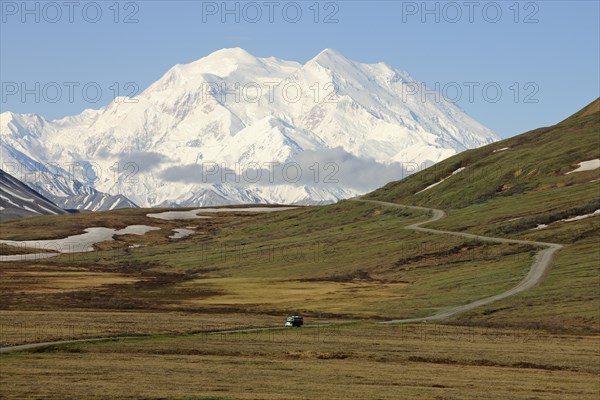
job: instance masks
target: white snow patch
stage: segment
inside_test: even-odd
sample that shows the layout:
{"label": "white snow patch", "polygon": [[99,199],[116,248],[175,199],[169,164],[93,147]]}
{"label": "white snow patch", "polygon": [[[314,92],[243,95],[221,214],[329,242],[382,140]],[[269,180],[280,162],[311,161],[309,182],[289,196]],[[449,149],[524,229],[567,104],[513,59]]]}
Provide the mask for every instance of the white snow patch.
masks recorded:
{"label": "white snow patch", "polygon": [[55,211],[53,211],[39,204],[38,205],[39,207],[44,210],[53,215],[57,215],[58,213]]}
{"label": "white snow patch", "polygon": [[153,227],[145,225],[130,225],[123,229],[114,232],[115,235],[129,235],[127,234],[137,235],[141,236],[151,231],[161,230],[157,227]]}
{"label": "white snow patch", "polygon": [[505,147],[503,148],[494,150],[493,153],[505,151],[511,148],[509,147]]}
{"label": "white snow patch", "polygon": [[159,213],[150,213],[146,215],[147,217],[160,219],[165,220],[177,220],[200,219],[208,219],[213,218],[208,216],[201,216],[195,215],[201,210],[193,210],[189,211],[170,211]]}
{"label": "white snow patch", "polygon": [[[582,220],[587,218],[596,216],[600,216],[600,209],[598,209],[592,213],[590,213],[573,217],[556,221],[551,224],[553,224],[557,222],[572,222]],[[543,224],[541,224],[536,227],[531,229],[532,230],[537,230],[546,228],[549,225]]]}
{"label": "white snow patch", "polygon": [[120,198],[117,198],[114,203],[110,206],[109,210],[113,210],[120,202]]}
{"label": "white snow patch", "polygon": [[172,235],[168,238],[175,239],[181,239],[189,236],[193,234],[194,232],[193,230],[181,228],[177,228],[179,229],[174,229],[171,231],[176,232]]}
{"label": "white snow patch", "polygon": [[0,199],[2,199],[6,201],[12,205],[18,208],[22,207],[15,203],[9,198],[0,194]]}
{"label": "white snow patch", "polygon": [[22,205],[21,208],[34,213],[37,214],[41,214],[40,212],[33,209],[25,205]]}
{"label": "white snow patch", "polygon": [[593,170],[600,168],[600,159],[592,159],[594,160],[589,160],[580,162],[578,168],[565,174],[566,175],[577,172],[581,172]]}
{"label": "white snow patch", "polygon": [[[62,239],[17,241],[7,240],[0,240],[0,243],[11,245],[37,249],[52,250],[62,253],[89,252],[94,250],[93,246],[97,243],[105,241],[111,241],[115,235],[126,235],[130,234],[137,235],[143,235],[148,232],[158,230],[161,228],[142,225],[132,225],[120,230],[111,228],[99,227],[88,228],[84,230],[86,233],[71,236]],[[36,257],[44,258],[51,257],[45,253],[41,253]],[[0,261],[12,261],[9,259],[5,260],[1,257]],[[31,259],[35,259],[35,254],[30,255]]]}
{"label": "white snow patch", "polygon": [[17,194],[9,189],[5,187],[3,187],[2,190],[3,190],[10,195],[21,200],[28,202],[34,202],[34,199],[30,198],[23,197]]}
{"label": "white snow patch", "polygon": [[205,219],[214,218],[209,216],[199,216],[198,213],[211,213],[234,212],[272,212],[296,209],[299,207],[249,207],[245,208],[204,208],[187,211],[171,211],[160,213],[153,213],[145,215],[148,217],[166,220],[174,220],[197,219],[201,218]]}
{"label": "white snow patch", "polygon": [[416,193],[414,194],[418,194],[430,189],[440,184],[449,178],[449,177],[454,175],[460,172],[465,169],[465,167],[461,167],[456,170],[449,176],[435,183]]}
{"label": "white snow patch", "polygon": [[231,212],[270,212],[283,211],[296,209],[299,207],[246,207],[244,208],[208,208],[198,209],[198,212],[205,213],[210,213]]}
{"label": "white snow patch", "polygon": [[33,253],[35,254],[30,254],[8,255],[0,255],[0,262],[19,261],[28,261],[49,258],[54,257],[59,255],[59,253]]}
{"label": "white snow patch", "polygon": [[599,209],[595,211],[595,212],[583,215],[581,215],[566,219],[562,219],[561,221],[568,222],[576,221],[599,215],[600,215],[600,209]]}

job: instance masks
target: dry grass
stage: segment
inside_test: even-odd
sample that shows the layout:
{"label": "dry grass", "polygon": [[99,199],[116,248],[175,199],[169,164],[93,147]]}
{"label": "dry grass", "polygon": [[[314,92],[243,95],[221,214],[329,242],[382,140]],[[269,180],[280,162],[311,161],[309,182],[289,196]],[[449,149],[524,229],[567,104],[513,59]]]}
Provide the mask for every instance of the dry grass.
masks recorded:
{"label": "dry grass", "polygon": [[4,243],[0,243],[0,255],[14,255],[29,254],[47,252],[53,252],[46,249],[38,248],[40,249],[33,248],[29,248],[22,246],[14,246],[8,245]]}
{"label": "dry grass", "polygon": [[41,294],[62,293],[77,290],[89,290],[117,284],[130,284],[139,281],[139,278],[129,276],[121,274],[92,272],[84,270],[78,270],[74,268],[70,270],[54,270],[54,268],[32,271],[4,271],[0,270],[0,278],[3,282],[2,289],[11,292],[18,291],[22,294]]}
{"label": "dry grass", "polygon": [[190,398],[261,399],[297,398],[360,399],[423,399],[479,399],[484,398],[513,399],[564,399],[569,398],[596,399],[599,390],[598,373],[599,340],[597,336],[551,335],[540,331],[486,330],[481,328],[422,325],[403,327],[360,325],[334,328],[301,329],[230,335],[197,335],[173,338],[169,337],[90,344],[80,344],[28,353],[3,356],[0,395],[7,399],[37,398],[176,399]]}
{"label": "dry grass", "polygon": [[[279,327],[283,325],[286,315],[246,314],[231,312],[192,313],[176,312],[110,311],[0,311],[0,346],[95,337],[107,337],[161,334],[188,334],[196,332],[218,331],[260,326],[270,326]],[[311,323],[325,322],[325,319],[311,318]],[[328,319],[327,322],[337,321]]]}
{"label": "dry grass", "polygon": [[346,282],[326,281],[304,281],[258,278],[214,278],[189,281],[179,284],[182,289],[200,286],[218,292],[218,296],[187,300],[184,304],[190,307],[251,307],[259,311],[275,310],[295,310],[299,313],[307,313],[316,314],[321,313],[341,315],[353,314],[364,318],[377,316],[375,305],[399,299],[406,296],[402,291],[408,284],[404,282],[385,282],[369,280],[359,280]]}

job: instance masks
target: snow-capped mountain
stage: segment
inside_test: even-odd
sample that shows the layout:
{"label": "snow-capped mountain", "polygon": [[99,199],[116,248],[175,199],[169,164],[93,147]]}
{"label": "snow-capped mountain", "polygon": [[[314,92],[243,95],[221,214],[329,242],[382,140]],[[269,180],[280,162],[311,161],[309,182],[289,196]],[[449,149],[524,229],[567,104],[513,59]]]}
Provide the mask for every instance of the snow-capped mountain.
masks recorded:
{"label": "snow-capped mountain", "polygon": [[53,215],[64,214],[67,212],[60,208],[44,197],[20,181],[4,171],[0,169],[0,221],[15,219],[26,217],[45,215]]}
{"label": "snow-capped mountain", "polygon": [[[0,115],[3,161],[29,165],[57,165],[52,173],[81,183],[85,187],[114,195],[122,195],[141,206],[195,206],[254,202],[307,203],[332,202],[368,191],[464,150],[487,144],[499,139],[493,132],[472,119],[450,102],[420,96],[422,85],[406,73],[384,64],[364,64],[352,61],[328,48],[305,64],[273,58],[257,58],[240,48],[220,50],[190,64],[177,65],[136,97],[118,99],[100,110],[86,110],[78,115],[51,122],[38,115],[19,115],[8,112]],[[39,177],[36,182],[24,180],[49,193],[56,189]]]}

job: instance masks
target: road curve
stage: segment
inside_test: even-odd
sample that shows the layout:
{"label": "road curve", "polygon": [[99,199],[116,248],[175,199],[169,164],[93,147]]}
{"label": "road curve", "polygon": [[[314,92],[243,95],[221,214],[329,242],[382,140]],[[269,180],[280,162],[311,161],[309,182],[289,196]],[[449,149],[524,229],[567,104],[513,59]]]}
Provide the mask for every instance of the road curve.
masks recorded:
{"label": "road curve", "polygon": [[554,254],[564,246],[553,243],[511,239],[492,237],[466,233],[441,230],[421,227],[422,225],[436,221],[445,217],[445,212],[441,210],[423,207],[406,205],[373,200],[368,200],[357,198],[352,200],[385,206],[400,208],[407,208],[434,213],[429,220],[409,225],[405,229],[428,233],[440,234],[444,234],[499,243],[526,244],[544,248],[536,256],[529,272],[523,280],[514,287],[504,292],[474,301],[467,304],[446,309],[427,317],[404,319],[398,319],[382,322],[382,324],[391,324],[419,322],[439,320],[453,316],[494,302],[509,297],[527,290],[540,283],[544,276],[551,267]]}
{"label": "road curve", "polygon": [[128,336],[126,337],[102,337],[92,338],[76,339],[56,341],[45,342],[31,343],[19,345],[12,346],[0,347],[0,354],[28,350],[50,346],[57,345],[77,343],[84,342],[91,342],[107,340],[136,339],[143,337],[144,336]]}
{"label": "road curve", "polygon": [[[432,217],[428,220],[409,225],[405,229],[428,233],[444,234],[499,243],[506,243],[527,244],[545,248],[537,254],[528,274],[521,282],[514,287],[504,292],[468,303],[464,305],[449,308],[427,317],[404,319],[397,319],[381,322],[379,324],[397,324],[441,320],[514,295],[529,289],[538,284],[551,267],[554,253],[564,246],[553,243],[491,237],[466,233],[440,230],[421,227],[424,225],[444,218],[446,214],[443,210],[372,200],[366,200],[359,197],[351,200],[384,206],[400,208],[406,208],[433,213]],[[0,347],[0,354],[33,349],[56,345],[84,342],[112,340],[139,339],[146,336],[128,336],[124,337],[105,337],[57,341],[51,342],[33,343],[14,346]],[[273,330],[286,329],[279,327],[261,327],[234,330],[206,332],[206,334],[223,334],[244,333]],[[331,326],[340,324],[324,324],[320,325],[308,325],[305,327],[318,327]]]}

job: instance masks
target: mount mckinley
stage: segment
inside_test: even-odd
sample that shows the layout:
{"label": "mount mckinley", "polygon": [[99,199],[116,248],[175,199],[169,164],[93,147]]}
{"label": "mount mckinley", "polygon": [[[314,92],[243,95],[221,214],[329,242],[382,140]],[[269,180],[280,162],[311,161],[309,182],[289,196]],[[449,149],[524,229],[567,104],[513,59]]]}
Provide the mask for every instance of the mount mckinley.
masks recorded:
{"label": "mount mckinley", "polygon": [[136,206],[199,206],[242,203],[314,204],[331,202],[361,194],[467,149],[479,147],[499,139],[494,133],[468,116],[453,104],[442,99],[425,98],[420,94],[425,87],[406,73],[383,64],[364,64],[352,61],[332,50],[326,49],[305,64],[273,58],[256,58],[241,48],[220,50],[189,64],[175,66],[136,97],[118,99],[103,108],[52,121],[35,114],[1,113],[0,121],[2,169],[23,181],[62,208],[96,210]]}

